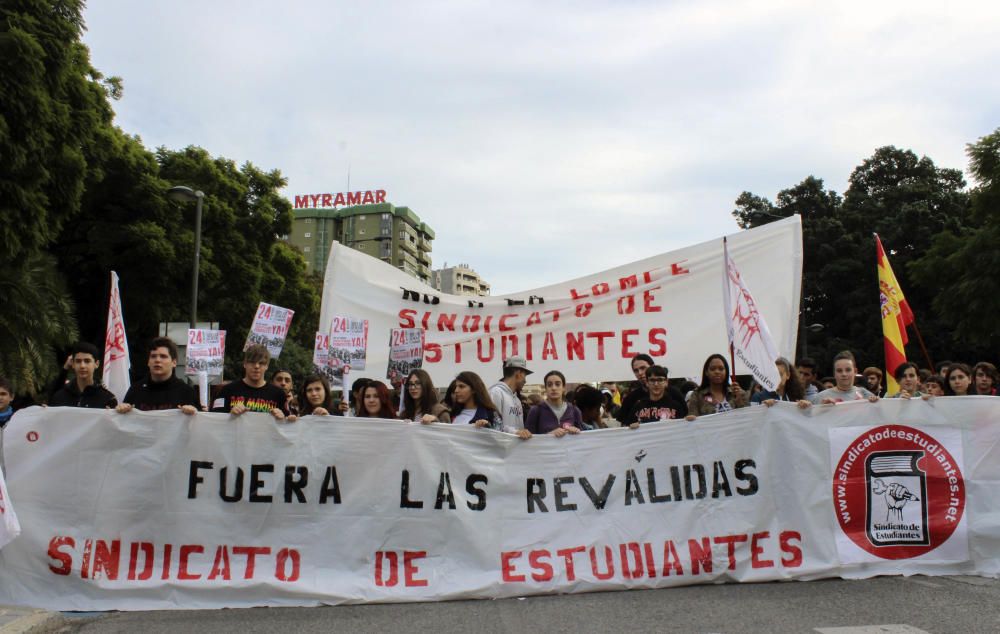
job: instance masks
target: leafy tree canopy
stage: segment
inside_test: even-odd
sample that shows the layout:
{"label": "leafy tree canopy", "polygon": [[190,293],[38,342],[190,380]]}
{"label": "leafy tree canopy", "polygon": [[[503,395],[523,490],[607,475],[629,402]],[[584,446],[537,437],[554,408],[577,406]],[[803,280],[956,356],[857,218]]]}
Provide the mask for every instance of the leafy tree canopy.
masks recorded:
{"label": "leafy tree canopy", "polygon": [[[803,223],[804,256],[801,325],[822,324],[824,329],[818,333],[800,333],[800,354],[804,336],[809,336],[808,352],[824,366],[839,349],[853,349],[861,366],[884,364],[874,239],[877,232],[889,253],[890,262],[932,351],[951,353],[950,329],[930,308],[937,291],[912,283],[907,273],[909,263],[925,255],[937,235],[968,226],[973,220],[962,174],[957,170],[937,167],[929,158],[890,146],[878,149],[852,172],[844,197],[823,188],[822,180],[810,176],[797,185],[778,193],[775,203],[746,191],[737,200],[733,214],[742,228],[748,228],[799,212]],[[911,337],[907,357],[924,362],[915,338]],[[956,355],[972,351],[954,350]]]}
{"label": "leafy tree canopy", "polygon": [[88,50],[79,40],[83,29],[82,0],[5,0],[0,6],[0,211],[4,220],[0,225],[5,261],[16,261],[48,246],[68,220],[79,211],[86,177],[87,163],[84,150],[112,119],[107,86],[101,82],[103,76],[90,65]]}
{"label": "leafy tree canopy", "polygon": [[966,147],[970,162],[969,170],[976,184],[971,193],[971,221],[968,225],[949,226],[934,237],[926,255],[909,263],[909,271],[920,288],[933,296],[932,304],[942,324],[947,324],[953,345],[995,350],[1000,337],[996,324],[1000,308],[1000,247],[1000,133],[1000,128]]}
{"label": "leafy tree canopy", "polygon": [[80,307],[81,332],[99,342],[103,336],[109,270],[119,271],[126,324],[135,358],[142,358],[143,343],[157,333],[159,323],[189,319],[196,204],[169,200],[165,192],[173,185],[185,185],[204,192],[198,311],[199,321],[216,321],[227,333],[227,370],[241,374],[241,350],[258,303],[264,301],[296,310],[291,336],[310,351],[319,310],[319,283],[306,277],[304,256],[278,238],[290,232],[292,215],[290,203],[277,193],[286,181],[277,170],[266,172],[249,163],[238,168],[233,160],[212,157],[206,150],[192,146],[175,152],[162,147],[152,154],[135,138],[113,128],[92,153],[95,175],[88,185],[84,209],[61,236],[59,246],[61,267],[73,282],[74,295]]}

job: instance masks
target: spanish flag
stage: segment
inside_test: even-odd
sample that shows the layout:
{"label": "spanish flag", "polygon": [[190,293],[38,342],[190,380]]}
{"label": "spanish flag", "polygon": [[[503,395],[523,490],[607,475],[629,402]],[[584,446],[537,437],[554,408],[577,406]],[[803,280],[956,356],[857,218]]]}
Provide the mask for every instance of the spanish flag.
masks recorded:
{"label": "spanish flag", "polygon": [[879,237],[875,233],[880,299],[880,305],[884,342],[886,369],[886,386],[887,394],[891,395],[899,392],[899,387],[894,377],[894,373],[897,367],[906,360],[905,345],[908,341],[906,326],[914,323],[914,317],[892,270]]}

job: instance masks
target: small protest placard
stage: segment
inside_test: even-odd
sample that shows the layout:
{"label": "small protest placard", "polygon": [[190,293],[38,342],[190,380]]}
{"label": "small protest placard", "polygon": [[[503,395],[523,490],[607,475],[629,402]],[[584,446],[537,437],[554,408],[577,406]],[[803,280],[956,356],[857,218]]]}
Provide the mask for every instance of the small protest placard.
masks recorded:
{"label": "small protest placard", "polygon": [[332,318],[329,334],[328,347],[328,366],[341,373],[345,367],[351,370],[364,370],[367,353],[368,329],[368,320],[354,318],[349,316],[337,315]]}
{"label": "small protest placard", "polygon": [[244,346],[244,350],[252,344],[261,344],[266,346],[272,358],[279,357],[289,330],[295,311],[260,301],[255,317]]}
{"label": "small protest placard", "polygon": [[316,331],[313,355],[313,370],[315,374],[322,376],[327,380],[331,387],[340,386],[341,382],[342,372],[335,372],[329,363],[329,334]]}
{"label": "small protest placard", "polygon": [[422,366],[425,330],[417,328],[393,328],[390,332],[390,350],[387,371],[387,378],[392,385],[397,385],[405,379],[411,371]]}
{"label": "small protest placard", "polygon": [[221,376],[223,373],[226,330],[188,329],[188,343],[186,351],[186,362],[185,375],[197,375],[202,372],[208,376]]}

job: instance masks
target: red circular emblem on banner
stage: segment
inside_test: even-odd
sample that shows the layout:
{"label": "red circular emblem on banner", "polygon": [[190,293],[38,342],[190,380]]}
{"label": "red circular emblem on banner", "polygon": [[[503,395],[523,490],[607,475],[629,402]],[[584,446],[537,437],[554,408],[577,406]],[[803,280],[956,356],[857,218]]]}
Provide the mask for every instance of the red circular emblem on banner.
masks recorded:
{"label": "red circular emblem on banner", "polygon": [[30,442],[34,442],[38,440],[39,438],[39,434],[35,431],[29,431],[26,435],[26,439]]}
{"label": "red circular emblem on banner", "polygon": [[923,431],[900,425],[889,425],[872,429],[859,436],[849,445],[836,466],[833,476],[833,497],[834,509],[842,530],[857,546],[874,555],[886,559],[905,559],[919,556],[931,551],[949,539],[962,519],[965,503],[965,484],[957,462],[942,444]]}

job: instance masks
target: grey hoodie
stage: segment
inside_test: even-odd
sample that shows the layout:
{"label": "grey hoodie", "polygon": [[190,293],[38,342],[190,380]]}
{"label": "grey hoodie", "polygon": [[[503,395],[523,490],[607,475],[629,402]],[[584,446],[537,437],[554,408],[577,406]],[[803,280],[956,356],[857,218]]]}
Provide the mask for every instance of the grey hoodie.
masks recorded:
{"label": "grey hoodie", "polygon": [[502,418],[503,432],[514,433],[524,428],[524,416],[522,404],[518,397],[505,382],[500,381],[489,387],[489,394]]}

